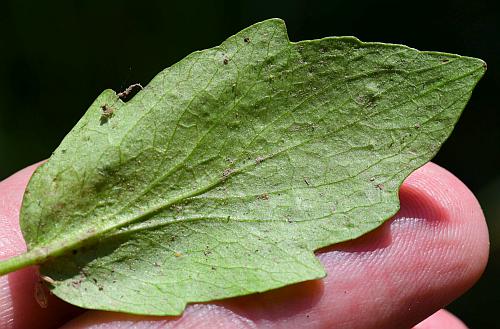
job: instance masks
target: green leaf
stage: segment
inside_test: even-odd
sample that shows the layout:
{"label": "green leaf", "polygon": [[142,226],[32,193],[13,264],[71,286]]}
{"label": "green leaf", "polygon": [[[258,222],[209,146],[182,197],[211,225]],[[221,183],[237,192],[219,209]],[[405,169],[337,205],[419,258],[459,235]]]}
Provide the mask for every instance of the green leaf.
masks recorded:
{"label": "green leaf", "polygon": [[156,315],[181,314],[187,303],[208,301],[269,290],[298,282],[322,278],[326,273],[313,253],[316,249],[357,237],[378,227],[399,210],[398,189],[405,177],[432,158],[449,135],[485,68],[485,63],[477,59],[435,52],[421,52],[404,46],[362,42],[352,37],[337,37],[290,43],[283,21],[272,19],[251,26],[212,49],[195,52],[158,75],[130,101],[124,102],[110,89],[102,93],[45,164],[36,171],[28,185],[21,210],[21,227],[30,251],[0,264],[0,274],[37,263],[55,295],[70,303],[87,308]]}

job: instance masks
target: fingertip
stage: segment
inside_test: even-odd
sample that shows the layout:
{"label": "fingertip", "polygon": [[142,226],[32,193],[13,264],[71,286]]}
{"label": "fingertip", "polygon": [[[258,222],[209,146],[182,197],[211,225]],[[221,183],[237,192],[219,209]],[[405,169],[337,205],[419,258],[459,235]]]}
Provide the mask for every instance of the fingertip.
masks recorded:
{"label": "fingertip", "polygon": [[[39,162],[23,169],[17,172],[0,182],[0,195],[2,196],[0,199],[0,225],[2,225],[0,232],[4,232],[6,228],[10,233],[14,233],[8,227],[19,227],[19,210],[21,206],[23,196],[27,185],[33,173],[43,162]],[[0,251],[0,258],[8,256],[12,254],[5,254],[3,248]],[[19,252],[24,251],[24,247],[19,250]],[[20,237],[19,233],[16,238]],[[16,249],[20,247],[16,245]]]}
{"label": "fingertip", "polygon": [[453,254],[455,262],[460,263],[461,274],[464,279],[463,282],[465,290],[472,286],[481,276],[487,264],[489,255],[489,239],[488,230],[483,212],[478,201],[470,189],[454,175],[447,170],[434,163],[428,163],[410,175],[405,181],[400,190],[401,203],[406,205],[397,215],[401,218],[409,217],[420,218],[425,218],[424,226],[433,226],[436,233],[434,238],[435,242],[448,247]]}
{"label": "fingertip", "polygon": [[[80,313],[80,310],[56,298],[40,285],[37,271],[35,267],[28,267],[4,276],[0,277],[0,328],[52,328],[62,324],[70,318]],[[32,174],[41,162],[23,169],[4,180],[0,184],[0,259],[8,258],[26,251],[26,245],[19,226],[19,213],[25,189]]]}
{"label": "fingertip", "polygon": [[413,329],[467,329],[468,327],[459,319],[455,316],[449,312],[443,309],[441,309],[423,321],[416,325]]}
{"label": "fingertip", "polygon": [[330,274],[325,280],[326,292],[323,302],[330,307],[328,315],[332,324],[344,321],[346,327],[384,328],[394,326],[409,327],[445,306],[465,292],[477,281],[484,270],[488,256],[488,234],[483,213],[473,193],[454,175],[437,165],[430,163],[416,171],[406,179],[400,190],[401,210],[387,224],[359,239],[331,247],[319,256]]}

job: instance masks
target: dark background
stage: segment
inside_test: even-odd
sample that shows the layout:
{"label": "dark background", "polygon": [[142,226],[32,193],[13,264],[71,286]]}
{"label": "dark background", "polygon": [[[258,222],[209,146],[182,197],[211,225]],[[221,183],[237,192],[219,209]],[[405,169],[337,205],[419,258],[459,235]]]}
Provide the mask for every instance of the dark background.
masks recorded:
{"label": "dark background", "polygon": [[500,275],[500,117],[497,101],[500,90],[500,12],[496,1],[331,1],[268,0],[240,1],[78,1],[2,1],[0,7],[0,180],[28,165],[48,157],[101,91],[109,87],[119,92],[134,82],[145,84],[156,74],[193,51],[214,46],[241,29],[266,18],[279,17],[286,20],[291,41],[352,34],[364,41],[400,43],[422,50],[436,50],[482,58],[488,63],[488,71],[476,89],[470,102],[450,139],[445,144],[434,161],[448,169],[468,185],[479,198],[488,219],[492,243],[490,262],[484,276],[474,288],[448,307],[472,328],[498,328],[498,311],[500,307],[500,288],[496,280]]}

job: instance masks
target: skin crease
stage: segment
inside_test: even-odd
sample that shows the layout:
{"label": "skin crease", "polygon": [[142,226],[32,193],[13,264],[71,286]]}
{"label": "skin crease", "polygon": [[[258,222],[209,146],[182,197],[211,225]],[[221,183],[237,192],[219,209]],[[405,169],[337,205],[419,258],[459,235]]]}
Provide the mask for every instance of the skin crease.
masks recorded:
{"label": "skin crease", "polygon": [[[412,174],[400,189],[401,209],[394,218],[378,229],[358,239],[320,250],[316,253],[328,272],[326,279],[298,284],[268,292],[206,304],[188,305],[182,317],[145,317],[97,311],[83,311],[69,305],[48,294],[48,308],[42,309],[34,299],[34,289],[37,279],[34,267],[25,269],[0,278],[0,329],[25,328],[85,328],[287,328],[403,328],[427,329],[442,328],[453,329],[466,328],[464,324],[448,312],[438,310],[457,298],[477,281],[484,269],[488,258],[488,232],[480,206],[468,188],[448,171],[430,162]],[[18,215],[24,189],[31,174],[37,165],[32,165],[0,183],[0,259],[6,258],[24,251],[25,245],[18,226]]]}

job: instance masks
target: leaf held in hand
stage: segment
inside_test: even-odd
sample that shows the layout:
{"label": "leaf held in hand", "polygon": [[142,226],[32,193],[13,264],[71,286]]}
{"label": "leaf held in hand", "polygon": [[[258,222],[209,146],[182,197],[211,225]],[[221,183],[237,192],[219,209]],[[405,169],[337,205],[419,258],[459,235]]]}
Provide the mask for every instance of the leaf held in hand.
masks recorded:
{"label": "leaf held in hand", "polygon": [[486,67],[482,60],[435,52],[421,52],[404,46],[362,42],[352,37],[337,37],[290,43],[282,20],[272,19],[253,25],[228,39],[218,47],[196,52],[159,74],[130,100],[124,103],[111,89],[102,93],[45,164],[36,171],[28,185],[21,210],[21,227],[29,248],[28,253],[0,263],[0,274],[33,264],[41,264],[40,272],[51,279],[52,292],[68,302],[86,308],[155,315],[180,315],[188,302],[201,302],[265,291],[298,282],[325,277],[325,271],[314,255],[316,249],[357,237],[378,227],[399,210],[398,189],[405,177],[432,158],[448,136]]}

